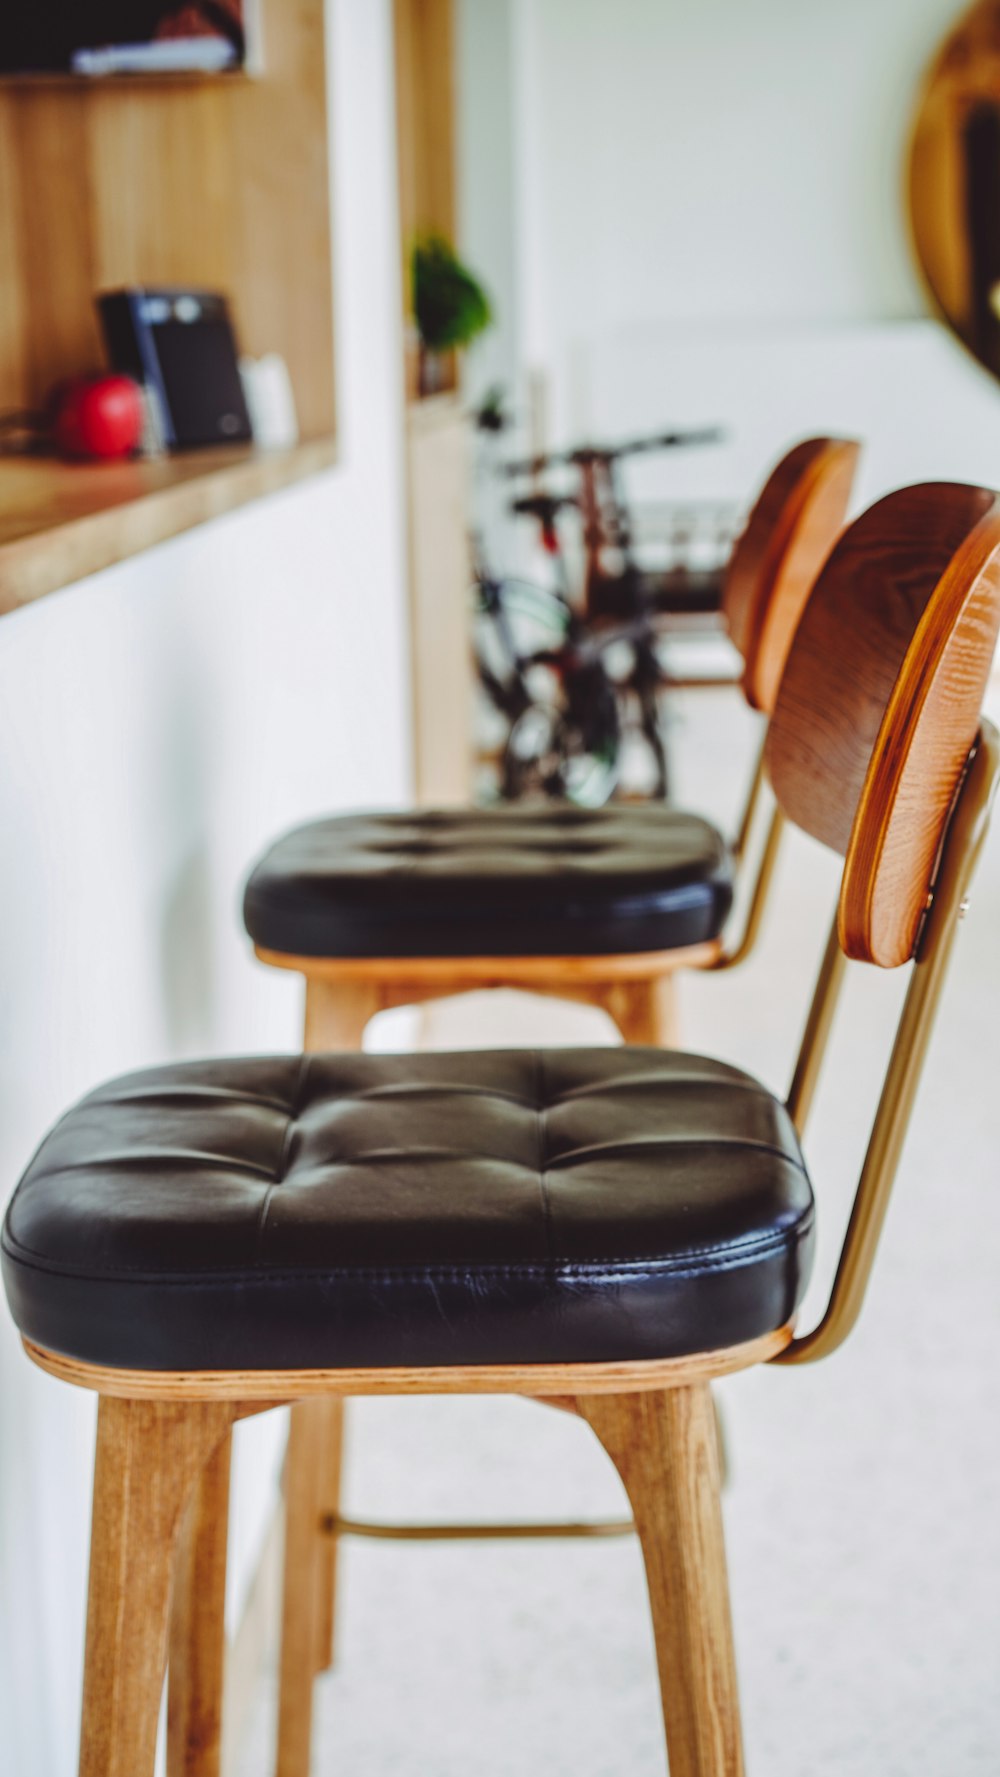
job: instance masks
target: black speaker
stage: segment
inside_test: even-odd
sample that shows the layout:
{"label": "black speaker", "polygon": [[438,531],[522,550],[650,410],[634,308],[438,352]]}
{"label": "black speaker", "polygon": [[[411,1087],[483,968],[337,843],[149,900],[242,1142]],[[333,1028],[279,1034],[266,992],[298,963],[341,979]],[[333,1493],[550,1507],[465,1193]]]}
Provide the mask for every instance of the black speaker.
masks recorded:
{"label": "black speaker", "polygon": [[172,450],[251,442],[252,430],[238,368],[236,345],[226,299],[218,294],[188,289],[134,287],[98,295],[97,304],[111,367],[137,380],[147,392],[153,430],[164,447]]}

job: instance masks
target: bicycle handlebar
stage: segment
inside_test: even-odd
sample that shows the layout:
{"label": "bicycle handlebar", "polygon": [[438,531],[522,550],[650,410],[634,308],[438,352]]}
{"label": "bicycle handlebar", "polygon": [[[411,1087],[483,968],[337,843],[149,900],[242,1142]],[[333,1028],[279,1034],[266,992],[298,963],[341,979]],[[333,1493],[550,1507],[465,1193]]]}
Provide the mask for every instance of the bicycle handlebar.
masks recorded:
{"label": "bicycle handlebar", "polygon": [[557,496],[546,494],[534,494],[516,498],[510,502],[510,510],[517,515],[534,517],[544,523],[553,521],[561,511],[568,509],[579,509],[579,502],[576,497],[571,495]]}
{"label": "bicycle handlebar", "polygon": [[545,453],[503,465],[503,473],[512,478],[538,473],[553,467],[584,467],[599,463],[608,465],[624,457],[670,449],[720,442],[727,435],[721,426],[712,426],[684,431],[678,430],[626,440],[614,445],[604,446],[585,444],[560,451]]}

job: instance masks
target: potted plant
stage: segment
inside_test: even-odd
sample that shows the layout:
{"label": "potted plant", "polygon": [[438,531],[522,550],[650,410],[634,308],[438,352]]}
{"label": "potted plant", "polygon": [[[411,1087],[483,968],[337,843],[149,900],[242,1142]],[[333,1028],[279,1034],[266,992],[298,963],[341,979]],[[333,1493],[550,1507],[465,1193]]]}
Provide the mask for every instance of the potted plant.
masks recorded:
{"label": "potted plant", "polygon": [[492,323],[490,300],[476,278],[457,256],[448,240],[434,233],[420,235],[414,243],[411,256],[412,307],[419,341],[419,393],[423,396],[437,393],[449,385],[447,354],[466,347]]}

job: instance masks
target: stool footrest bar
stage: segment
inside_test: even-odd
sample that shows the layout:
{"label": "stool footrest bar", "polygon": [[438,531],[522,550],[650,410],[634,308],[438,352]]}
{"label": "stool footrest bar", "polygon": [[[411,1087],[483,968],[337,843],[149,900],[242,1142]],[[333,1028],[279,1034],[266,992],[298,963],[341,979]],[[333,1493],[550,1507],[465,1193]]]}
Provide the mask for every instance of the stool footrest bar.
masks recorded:
{"label": "stool footrest bar", "polygon": [[413,1540],[418,1541],[595,1538],[610,1538],[634,1533],[635,1527],[632,1519],[585,1522],[517,1523],[453,1523],[397,1524],[326,1515],[321,1521],[322,1533],[331,1536],[353,1536],[381,1540]]}

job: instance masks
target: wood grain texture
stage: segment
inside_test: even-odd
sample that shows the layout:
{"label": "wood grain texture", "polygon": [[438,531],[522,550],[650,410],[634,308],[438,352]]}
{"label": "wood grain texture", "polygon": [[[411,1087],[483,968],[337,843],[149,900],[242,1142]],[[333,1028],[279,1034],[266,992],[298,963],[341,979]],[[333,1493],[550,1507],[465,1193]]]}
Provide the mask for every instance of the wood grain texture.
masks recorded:
{"label": "wood grain texture", "polygon": [[749,648],[743,688],[751,705],[769,715],[773,710],[781,678],[794,635],[806,603],[821,570],[844,527],[861,446],[850,440],[828,440],[800,486],[798,499],[785,517],[785,542],[772,575],[765,578],[766,589]]}
{"label": "wood grain texture", "polygon": [[95,1473],[79,1777],[153,1777],[159,1710],[167,1655],[169,1602],[174,1554],[188,1501],[201,1471],[227,1435],[235,1414],[231,1402],[159,1402],[109,1398],[100,1402]]}
{"label": "wood grain texture", "polygon": [[96,291],[130,283],[175,283],[218,289],[231,295],[240,346],[252,354],[278,350],[288,363],[304,437],[323,436],[334,429],[332,282],[323,0],[263,0],[264,70],[259,78],[24,83],[0,86],[0,193],[5,200],[0,231],[0,408],[41,401],[52,382],[103,361],[93,298]]}
{"label": "wood grain texture", "polygon": [[[505,959],[458,959],[458,966],[451,966],[451,959],[403,959],[397,971],[391,963],[374,959],[371,979],[365,979],[363,962],[357,958],[345,965],[350,973],[315,973],[317,959],[282,957],[278,966],[300,970],[306,978],[306,1048],[321,1051],[361,1048],[366,1024],[380,1011],[399,1006],[423,1004],[469,992],[517,989],[538,995],[592,1006],[608,1014],[627,1042],[675,1048],[679,1038],[674,968],[615,975],[613,965],[576,974],[570,965],[563,976],[551,959],[527,959],[548,964],[545,970],[505,972]],[[721,952],[715,943],[669,954],[707,967]],[[269,963],[274,953],[257,950],[258,957]],[[599,963],[602,959],[566,959],[568,966],[577,960]]]}
{"label": "wood grain texture", "polygon": [[185,1372],[121,1370],[87,1364],[22,1340],[26,1353],[41,1369],[72,1385],[96,1390],[104,1397],[182,1404],[197,1401],[229,1403],[239,1413],[250,1413],[320,1396],[487,1394],[511,1394],[532,1397],[634,1392],[685,1386],[735,1372],[768,1360],[790,1343],[794,1329],[789,1325],[739,1346],[672,1359],[628,1363],[526,1364],[379,1369]]}
{"label": "wood grain texture", "polygon": [[945,573],[921,621],[889,701],[863,787],[847,851],[838,920],[839,939],[847,956],[893,968],[914,955],[944,837],[975,737],[1000,624],[1000,502],[970,536]]}
{"label": "wood grain texture", "polygon": [[19,157],[14,110],[0,98],[0,366],[4,367],[0,395],[0,410],[22,410],[30,405],[27,292],[24,278],[15,274],[21,243],[21,222],[18,172]]}
{"label": "wood grain texture", "polygon": [[619,1471],[631,1504],[644,1558],[652,1612],[671,1777],[741,1777],[744,1767],[720,1500],[718,1440],[710,1390],[703,1384],[661,1393],[584,1398],[577,1401],[578,1411],[589,1423]]}
{"label": "wood grain texture", "polygon": [[166,1777],[220,1777],[222,1748],[223,1686],[226,1648],[225,1609],[231,1456],[231,1435],[223,1438],[198,1477],[184,1521],[174,1575],[169,1648]]}
{"label": "wood grain texture", "polygon": [[397,119],[402,247],[406,259],[416,233],[431,230],[453,241],[456,229],[454,46],[455,33],[454,0],[395,0]]}
{"label": "wood grain texture", "polygon": [[319,1610],[318,1535],[323,1448],[323,1401],[302,1401],[292,1408],[285,1468],[285,1534],[277,1738],[276,1777],[309,1777],[312,1729],[312,1692],[315,1673]]}
{"label": "wood grain texture", "polygon": [[378,987],[381,1007],[407,1002],[393,997],[397,990],[418,999],[420,988],[444,994],[520,985],[529,991],[557,991],[557,983],[581,987],[653,979],[680,967],[708,967],[720,953],[720,943],[715,941],[670,951],[584,956],[346,958],[307,957],[255,947],[256,957],[267,965],[292,970],[320,983],[370,983]]}
{"label": "wood grain texture", "polygon": [[[340,1516],[345,1416],[344,1401],[338,1398],[327,1398],[308,1404],[315,1417],[311,1447],[317,1464],[314,1568],[316,1583],[314,1670],[320,1672],[332,1666],[334,1658],[339,1539],[328,1526]],[[306,1052],[328,1050],[361,1050],[366,1023],[378,1007],[373,988],[352,982],[339,984],[307,980],[303,1047]]]}
{"label": "wood grain texture", "polygon": [[329,1052],[358,1050],[362,1049],[364,1031],[369,1021],[382,1008],[376,986],[352,979],[340,982],[327,980],[307,973],[305,979],[305,1009],[303,1049],[308,1052]]}
{"label": "wood grain texture", "polygon": [[317,1602],[315,1664],[317,1673],[329,1669],[334,1665],[336,1644],[337,1589],[340,1539],[331,1525],[340,1517],[345,1433],[345,1403],[340,1397],[322,1401],[323,1421],[320,1437],[319,1519],[320,1529],[320,1547],[317,1568],[318,1598]]}
{"label": "wood grain texture", "polygon": [[255,947],[261,962],[302,973],[306,982],[305,1048],[331,1051],[361,1047],[364,1028],[379,1011],[401,1006],[422,1004],[471,992],[511,989],[592,1006],[606,1012],[627,1042],[677,1047],[679,1036],[674,975],[680,967],[712,967],[721,955],[720,941],[671,952],[606,958],[469,958],[333,959],[296,957]]}
{"label": "wood grain texture", "polygon": [[770,714],[792,638],[808,595],[844,524],[861,446],[852,440],[819,438],[801,442],[783,457],[769,477],[736,544],[727,571],[722,605],[732,640],[744,659],[743,690],[752,707]]}
{"label": "wood grain texture", "polygon": [[912,953],[938,850],[975,732],[996,636],[1000,503],[993,491],[947,483],[903,489],[878,502],[848,529],[824,570],[796,631],[768,736],[767,767],[779,802],[790,820],[848,859],[841,898],[841,940],[849,955],[894,967]]}
{"label": "wood grain texture", "polygon": [[[405,314],[412,321],[411,253],[416,237],[423,233],[437,234],[454,243],[457,230],[455,59],[455,0],[394,0],[397,147],[401,249]],[[407,327],[405,375],[406,400],[416,405],[422,400],[420,386],[420,353],[415,327]],[[454,391],[459,383],[458,353],[451,351],[439,356],[439,389]]]}
{"label": "wood grain texture", "polygon": [[677,1046],[679,1036],[674,975],[669,975],[639,982],[619,982],[596,994],[593,1001],[608,1013],[626,1043],[668,1048]]}
{"label": "wood grain texture", "polygon": [[153,461],[71,465],[51,459],[0,459],[0,615],[8,613],[198,525],[330,467],[337,458],[332,437],[272,453],[244,448],[184,453]]}

